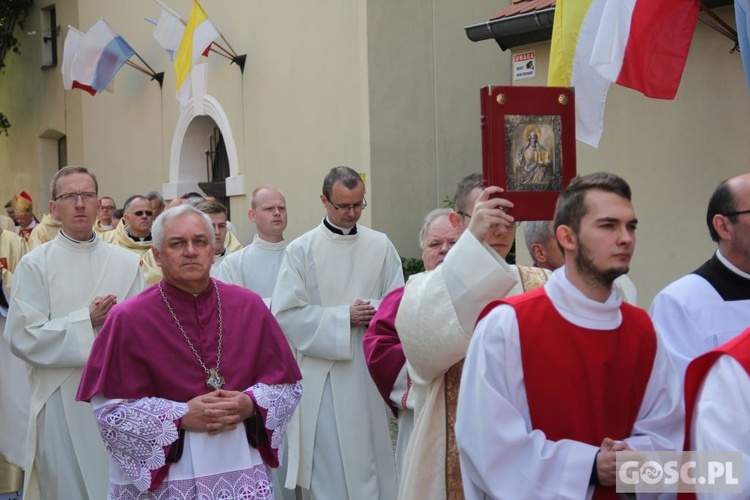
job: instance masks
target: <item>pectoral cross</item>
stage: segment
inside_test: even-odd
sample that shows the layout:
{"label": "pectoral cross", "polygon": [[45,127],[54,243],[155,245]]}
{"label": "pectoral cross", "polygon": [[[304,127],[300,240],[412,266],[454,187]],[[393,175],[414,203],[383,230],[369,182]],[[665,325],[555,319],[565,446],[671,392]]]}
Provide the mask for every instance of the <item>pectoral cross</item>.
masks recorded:
{"label": "pectoral cross", "polygon": [[209,376],[206,382],[207,386],[212,388],[218,391],[225,383],[225,379],[218,374],[218,369],[210,369],[209,372]]}

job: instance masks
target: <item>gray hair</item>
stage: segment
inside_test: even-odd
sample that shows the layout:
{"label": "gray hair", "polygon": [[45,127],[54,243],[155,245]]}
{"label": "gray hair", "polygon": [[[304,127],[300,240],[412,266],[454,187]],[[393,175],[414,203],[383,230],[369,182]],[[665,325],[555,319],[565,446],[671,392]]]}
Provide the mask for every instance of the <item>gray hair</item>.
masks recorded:
{"label": "gray hair", "polygon": [[552,221],[545,220],[541,221],[526,221],[524,225],[525,241],[527,249],[533,260],[534,256],[532,250],[532,245],[536,243],[545,246],[553,235],[550,225]]}
{"label": "gray hair", "polygon": [[206,201],[204,197],[190,196],[192,197],[184,198],[183,204],[186,204],[195,207]]}
{"label": "gray hair", "polygon": [[149,191],[143,196],[150,201],[154,200],[154,199],[158,200],[160,206],[164,206],[165,205],[165,201],[161,193],[157,191]]}
{"label": "gray hair", "polygon": [[152,227],[152,243],[158,252],[162,252],[163,248],[163,225],[170,219],[175,218],[189,214],[195,214],[199,215],[203,222],[208,235],[213,239],[213,225],[209,216],[190,205],[184,204],[179,206],[168,209],[161,213],[156,219]]}
{"label": "gray hair", "polygon": [[446,216],[446,217],[450,214],[452,210],[448,208],[438,208],[431,211],[426,215],[421,229],[419,235],[419,244],[421,249],[424,249],[425,238],[426,234],[433,222],[434,222],[441,217]]}

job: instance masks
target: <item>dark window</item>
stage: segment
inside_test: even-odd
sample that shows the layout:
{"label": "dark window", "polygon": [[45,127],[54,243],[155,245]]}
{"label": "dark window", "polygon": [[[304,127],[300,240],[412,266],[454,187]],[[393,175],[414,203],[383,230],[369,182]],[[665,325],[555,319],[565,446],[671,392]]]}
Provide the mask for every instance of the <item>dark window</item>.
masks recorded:
{"label": "dark window", "polygon": [[55,4],[41,8],[42,47],[42,69],[48,69],[56,67],[58,62],[57,53],[57,39],[59,30],[57,29]]}

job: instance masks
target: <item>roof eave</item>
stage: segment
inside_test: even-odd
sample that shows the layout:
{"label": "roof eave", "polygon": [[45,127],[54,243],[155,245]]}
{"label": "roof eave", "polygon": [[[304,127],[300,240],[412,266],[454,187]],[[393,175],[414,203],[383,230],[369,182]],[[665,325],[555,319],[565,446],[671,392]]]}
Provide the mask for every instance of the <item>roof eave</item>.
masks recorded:
{"label": "roof eave", "polygon": [[496,19],[464,27],[467,36],[471,41],[476,42],[494,38],[503,50],[550,39],[554,17],[555,7],[544,9],[510,17]]}

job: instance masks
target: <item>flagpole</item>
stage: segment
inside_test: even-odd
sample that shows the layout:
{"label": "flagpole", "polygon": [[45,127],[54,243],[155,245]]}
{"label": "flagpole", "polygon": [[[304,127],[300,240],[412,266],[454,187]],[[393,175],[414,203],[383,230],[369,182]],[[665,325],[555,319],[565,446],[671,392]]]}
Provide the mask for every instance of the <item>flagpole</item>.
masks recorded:
{"label": "flagpole", "polygon": [[[235,56],[236,55],[230,52],[225,48],[223,46],[216,42],[212,42],[212,51],[213,49],[213,45],[222,50],[224,56],[230,58]],[[218,51],[214,50],[213,51],[218,53]]]}
{"label": "flagpole", "polygon": [[134,63],[129,60],[128,60],[124,63],[131,67],[151,77],[153,76],[153,73],[149,73],[146,69]]}
{"label": "flagpole", "polygon": [[153,73],[151,74],[156,74],[155,70],[136,52],[134,52],[135,56]]}
{"label": "flagpole", "polygon": [[231,55],[235,57],[239,56],[237,54],[231,45],[221,32],[219,33],[222,39],[227,45],[231,51]]}
{"label": "flagpole", "polygon": [[[215,53],[220,56],[225,58],[231,61],[232,59],[233,58],[229,56],[224,53],[217,50],[212,47],[210,50],[210,51]],[[214,45],[213,43],[212,45]]]}
{"label": "flagpole", "polygon": [[155,72],[149,67],[151,69],[151,73],[144,68],[129,60],[124,63],[143,73],[152,78],[150,80],[156,80],[159,84],[162,89],[163,85],[164,72],[157,73]]}
{"label": "flagpole", "polygon": [[738,44],[738,38],[737,31],[735,30],[718,16],[709,8],[707,7],[701,2],[701,10],[709,16],[713,20],[728,32],[723,34],[732,40],[736,44]]}

